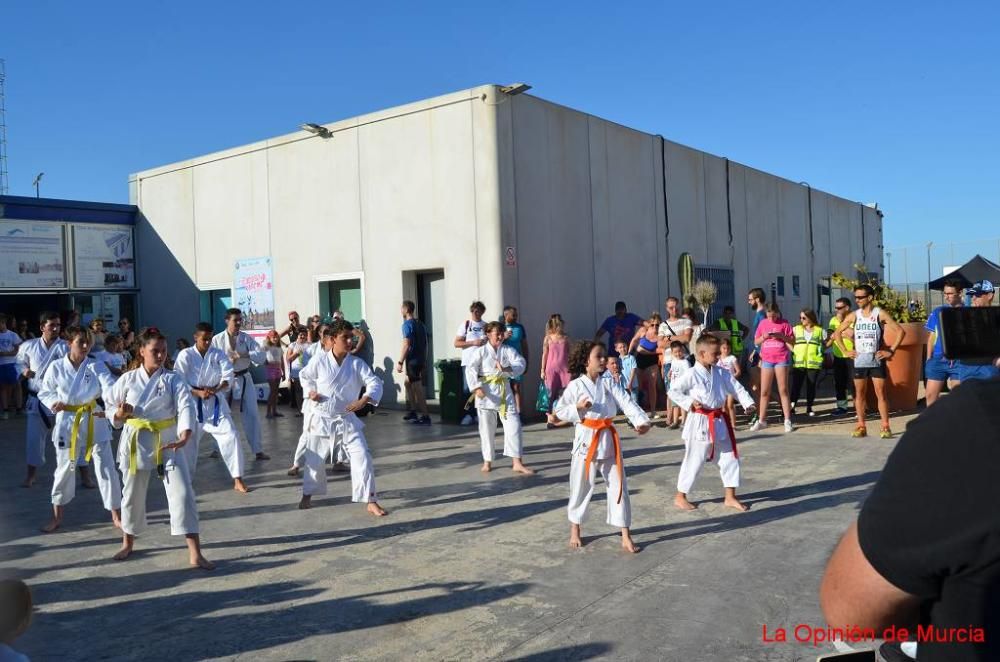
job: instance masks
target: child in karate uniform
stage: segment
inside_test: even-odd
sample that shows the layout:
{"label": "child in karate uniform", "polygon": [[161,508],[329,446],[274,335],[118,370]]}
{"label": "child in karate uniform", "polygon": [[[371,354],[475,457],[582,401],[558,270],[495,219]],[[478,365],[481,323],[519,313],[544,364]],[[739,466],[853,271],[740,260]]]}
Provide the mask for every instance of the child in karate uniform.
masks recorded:
{"label": "child in karate uniform", "polygon": [[[366,503],[368,512],[376,516],[385,516],[386,512],[377,502],[372,459],[363,433],[364,425],[355,413],[369,404],[377,406],[382,394],[382,382],[364,361],[350,352],[355,328],[345,320],[337,320],[326,329],[323,334],[330,348],[312,357],[300,374],[304,396],[313,403],[304,416],[304,429],[308,434],[305,455],[305,471],[303,477],[303,495],[299,504],[300,509],[310,508],[312,495],[326,495],[326,476],[324,460],[338,442],[350,459],[352,486],[352,501]],[[362,386],[366,392],[358,399]]]}
{"label": "child in karate uniform", "polygon": [[485,329],[487,342],[483,346],[472,348],[469,352],[465,368],[465,379],[475,398],[475,404],[478,416],[483,464],[481,471],[487,474],[491,469],[495,454],[494,439],[498,417],[502,423],[504,432],[504,455],[512,458],[512,468],[514,472],[530,475],[535,473],[522,462],[523,444],[520,419],[510,382],[510,378],[520,376],[526,368],[526,361],[513,347],[503,344],[506,328],[501,322],[490,322]]}
{"label": "child in karate uniform", "polygon": [[727,395],[735,396],[748,413],[754,409],[753,398],[736,380],[730,372],[716,365],[720,355],[719,340],[714,336],[705,334],[697,340],[696,365],[671,383],[669,395],[672,401],[688,412],[682,435],[685,443],[685,453],[678,479],[678,489],[674,502],[677,507],[686,510],[694,509],[687,496],[705,462],[714,459],[716,452],[725,493],[724,505],[745,512],[748,508],[736,498],[736,489],[740,483],[740,462],[731,420],[725,408]]}
{"label": "child in karate uniform", "polygon": [[124,373],[105,398],[109,412],[114,411],[112,426],[124,429],[119,442],[118,460],[124,479],[122,514],[123,545],[113,559],[126,560],[133,551],[135,536],[146,527],[146,494],[150,480],[155,473],[164,486],[167,498],[172,535],[185,535],[190,565],[210,570],[215,567],[201,553],[196,497],[184,449],[197,425],[195,407],[189,390],[179,374],[163,369],[168,353],[166,339],[156,328],[147,328],[138,335],[139,366]]}
{"label": "child in karate uniform", "polygon": [[97,400],[114,386],[114,378],[103,363],[87,356],[91,349],[91,331],[85,327],[70,327],[65,331],[70,353],[49,365],[38,393],[39,401],[56,415],[51,436],[57,460],[52,489],[53,518],[41,531],[49,534],[59,528],[63,518],[65,507],[74,499],[76,486],[75,467],[79,462],[93,458],[96,475],[104,507],[111,512],[113,524],[120,527],[120,513],[122,501],[122,491],[120,479],[114,465],[111,447],[111,429]]}
{"label": "child in karate uniform", "polygon": [[556,404],[555,411],[560,420],[574,423],[575,434],[573,442],[568,513],[570,524],[570,547],[582,547],[581,525],[594,490],[597,470],[601,472],[607,491],[607,524],[621,529],[622,545],[626,551],[634,553],[640,550],[630,537],[631,514],[629,497],[618,435],[612,420],[620,408],[641,436],[650,429],[649,418],[623,388],[610,384],[601,377],[606,367],[606,351],[603,342],[581,341],[574,346],[569,359],[569,370],[574,377]]}

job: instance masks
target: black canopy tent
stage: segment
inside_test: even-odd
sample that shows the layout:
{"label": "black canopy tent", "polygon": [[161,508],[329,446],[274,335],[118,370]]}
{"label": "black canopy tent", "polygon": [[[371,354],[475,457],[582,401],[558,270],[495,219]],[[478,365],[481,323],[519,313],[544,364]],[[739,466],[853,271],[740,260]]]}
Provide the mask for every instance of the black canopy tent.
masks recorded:
{"label": "black canopy tent", "polygon": [[954,271],[930,282],[928,288],[934,290],[942,290],[946,282],[950,280],[959,280],[965,288],[978,281],[985,279],[989,280],[995,284],[1000,284],[1000,266],[976,254],[971,260]]}

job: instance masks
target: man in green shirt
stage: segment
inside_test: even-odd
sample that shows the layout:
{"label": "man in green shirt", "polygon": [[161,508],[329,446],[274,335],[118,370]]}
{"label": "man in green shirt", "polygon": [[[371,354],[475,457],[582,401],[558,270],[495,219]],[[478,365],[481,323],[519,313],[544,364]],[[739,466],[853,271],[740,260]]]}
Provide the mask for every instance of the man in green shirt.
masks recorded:
{"label": "man in green shirt", "polygon": [[[847,404],[847,395],[851,377],[851,361],[832,340],[834,331],[839,327],[846,316],[850,313],[852,303],[848,298],[844,297],[835,300],[835,314],[828,323],[829,337],[826,344],[828,348],[832,348],[835,389],[837,405],[833,412],[834,415],[844,415],[848,413]],[[853,341],[849,336],[851,332],[847,330],[841,339],[847,352],[853,349]]]}

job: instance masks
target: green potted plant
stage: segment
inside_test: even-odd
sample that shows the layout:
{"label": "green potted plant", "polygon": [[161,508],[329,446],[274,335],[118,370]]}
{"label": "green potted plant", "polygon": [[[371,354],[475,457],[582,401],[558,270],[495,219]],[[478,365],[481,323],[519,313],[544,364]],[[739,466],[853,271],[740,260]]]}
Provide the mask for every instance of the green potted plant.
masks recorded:
{"label": "green potted plant", "polygon": [[[928,315],[923,303],[907,300],[905,295],[871,275],[863,265],[854,265],[858,273],[858,278],[849,278],[836,272],[830,279],[836,286],[852,291],[862,285],[869,285],[874,291],[874,305],[889,314],[904,330],[904,338],[897,351],[886,363],[887,373],[887,392],[890,408],[894,410],[914,410],[917,406],[923,359],[925,353],[926,333],[924,326]],[[895,341],[891,329],[885,329],[884,341],[887,346]]]}

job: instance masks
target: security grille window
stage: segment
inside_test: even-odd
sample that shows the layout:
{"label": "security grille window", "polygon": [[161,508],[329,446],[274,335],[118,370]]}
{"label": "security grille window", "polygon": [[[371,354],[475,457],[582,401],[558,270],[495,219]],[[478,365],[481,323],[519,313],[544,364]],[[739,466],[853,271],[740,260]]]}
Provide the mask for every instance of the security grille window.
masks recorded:
{"label": "security grille window", "polygon": [[693,279],[697,282],[702,280],[712,282],[718,291],[715,301],[709,309],[708,319],[713,321],[719,319],[725,306],[735,306],[735,295],[734,270],[728,267],[706,266],[695,266]]}

